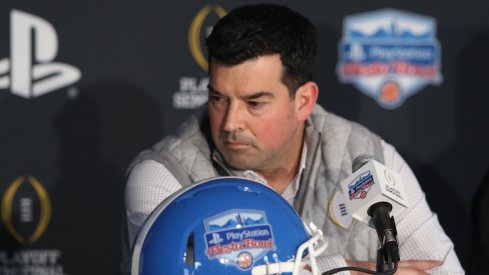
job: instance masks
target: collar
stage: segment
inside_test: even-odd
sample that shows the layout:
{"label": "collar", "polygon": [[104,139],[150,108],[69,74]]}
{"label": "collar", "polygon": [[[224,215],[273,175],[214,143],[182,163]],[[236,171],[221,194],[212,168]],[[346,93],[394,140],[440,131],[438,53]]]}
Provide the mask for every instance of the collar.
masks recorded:
{"label": "collar", "polygon": [[[300,186],[300,180],[305,169],[306,165],[307,155],[308,151],[308,147],[307,142],[304,141],[301,152],[301,156],[299,165],[297,173],[294,177],[289,183],[282,195],[290,204],[292,204]],[[252,170],[237,170],[233,169],[228,166],[223,164],[222,159],[221,155],[215,151],[214,154],[214,159],[220,163],[229,173],[229,174],[242,177],[247,178],[251,180],[259,182],[269,187],[270,187],[267,182],[265,178],[261,176],[256,172]]]}

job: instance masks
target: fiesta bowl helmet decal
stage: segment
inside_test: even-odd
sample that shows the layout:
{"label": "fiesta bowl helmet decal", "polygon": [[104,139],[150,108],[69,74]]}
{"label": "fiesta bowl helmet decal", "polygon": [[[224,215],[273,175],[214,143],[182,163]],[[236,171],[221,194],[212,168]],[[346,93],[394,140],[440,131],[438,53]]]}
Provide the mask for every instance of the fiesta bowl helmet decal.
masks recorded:
{"label": "fiesta bowl helmet decal", "polygon": [[326,248],[326,243],[322,242],[322,232],[311,225],[305,225],[292,207],[279,195],[267,186],[247,179],[234,177],[221,177],[200,182],[182,189],[162,202],[146,220],[134,244],[131,275],[169,274],[205,274],[209,275],[220,274],[226,275],[251,274],[275,274],[279,271],[283,274],[295,274],[307,264],[313,272],[318,272],[314,257]]}

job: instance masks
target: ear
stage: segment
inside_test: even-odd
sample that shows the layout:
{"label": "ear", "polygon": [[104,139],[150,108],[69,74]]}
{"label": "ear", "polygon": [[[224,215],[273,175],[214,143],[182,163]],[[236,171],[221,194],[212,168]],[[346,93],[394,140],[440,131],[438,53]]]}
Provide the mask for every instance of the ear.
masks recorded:
{"label": "ear", "polygon": [[309,81],[304,84],[297,89],[295,96],[295,102],[296,118],[298,122],[302,122],[306,120],[310,116],[317,101],[319,89],[318,91],[318,86],[314,81]]}

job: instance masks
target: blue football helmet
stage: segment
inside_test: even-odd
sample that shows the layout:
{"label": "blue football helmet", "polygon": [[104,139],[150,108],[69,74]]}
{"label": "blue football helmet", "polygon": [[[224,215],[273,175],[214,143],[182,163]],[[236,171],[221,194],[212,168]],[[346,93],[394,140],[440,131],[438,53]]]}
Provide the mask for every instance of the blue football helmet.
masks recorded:
{"label": "blue football helmet", "polygon": [[162,202],[147,219],[140,231],[133,247],[131,275],[213,275],[276,274],[320,274],[314,258],[326,249],[327,244],[322,238],[322,232],[311,223],[306,225],[288,203],[272,189],[264,185],[247,179],[234,177],[219,177],[194,184],[177,192]]}

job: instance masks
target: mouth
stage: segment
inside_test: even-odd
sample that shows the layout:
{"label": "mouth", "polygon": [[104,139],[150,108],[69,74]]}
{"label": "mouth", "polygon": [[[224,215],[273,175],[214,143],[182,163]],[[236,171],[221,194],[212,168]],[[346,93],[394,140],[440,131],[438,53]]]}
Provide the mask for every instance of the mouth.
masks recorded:
{"label": "mouth", "polygon": [[251,147],[251,145],[249,144],[236,141],[223,141],[224,146],[231,149],[243,149]]}

